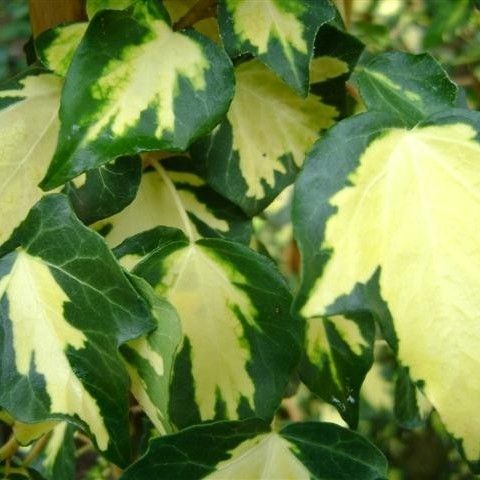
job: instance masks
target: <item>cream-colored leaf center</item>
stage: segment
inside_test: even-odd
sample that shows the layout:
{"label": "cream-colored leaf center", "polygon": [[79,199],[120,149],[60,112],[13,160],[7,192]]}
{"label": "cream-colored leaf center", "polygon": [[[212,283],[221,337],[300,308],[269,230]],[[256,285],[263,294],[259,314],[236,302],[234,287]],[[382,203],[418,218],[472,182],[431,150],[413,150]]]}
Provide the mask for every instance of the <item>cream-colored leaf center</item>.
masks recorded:
{"label": "cream-colored leaf center", "polygon": [[310,93],[307,98],[302,98],[297,95],[259,61],[251,61],[236,67],[236,92],[228,114],[228,119],[232,127],[233,139],[233,149],[238,152],[240,170],[248,186],[247,197],[264,198],[268,186],[273,188],[275,181],[275,172],[286,174],[286,169],[279,159],[291,155],[295,164],[300,168],[307,152],[318,138],[320,130],[327,128],[333,124],[338,112],[334,107],[322,103],[321,98]]}
{"label": "cream-colored leaf center", "polygon": [[9,317],[12,327],[13,344],[16,368],[20,374],[28,376],[33,364],[36,371],[44,377],[46,390],[50,399],[50,410],[52,414],[78,415],[89,427],[96,438],[99,447],[103,450],[107,449],[109,437],[99,408],[95,400],[85,388],[71,367],[66,354],[68,348],[79,350],[83,348],[87,340],[83,332],[72,326],[64,317],[64,304],[70,301],[53,276],[48,266],[39,259],[30,255],[23,251],[19,251],[11,272],[0,281],[0,298],[5,295],[8,302]]}
{"label": "cream-colored leaf center", "polygon": [[111,224],[111,229],[106,236],[107,243],[112,246],[116,246],[128,237],[161,225],[181,229],[192,240],[197,240],[201,237],[194,224],[190,219],[189,212],[214,229],[227,233],[230,227],[226,221],[215,216],[206,204],[200,202],[192,192],[186,189],[176,187],[175,183],[188,185],[194,188],[204,185],[203,180],[192,174],[180,172],[169,172],[165,170],[158,164],[158,169],[143,174],[140,186],[135,199],[131,204],[119,213],[107,219],[97,223],[96,229],[106,224]]}
{"label": "cream-colored leaf center", "polygon": [[54,71],[60,75],[65,76],[74,54],[87,28],[88,23],[84,22],[59,27],[56,29],[57,35],[53,41],[45,51],[45,56],[49,69]]}
{"label": "cream-colored leaf center", "polygon": [[157,289],[158,293],[166,296],[176,309],[181,319],[183,333],[190,343],[191,351],[192,372],[195,385],[195,397],[202,420],[214,418],[218,390],[225,405],[227,418],[238,418],[237,409],[242,397],[254,408],[254,384],[247,371],[247,364],[251,356],[241,323],[234,309],[239,309],[246,320],[251,322],[256,310],[247,295],[235,283],[246,283],[239,273],[235,273],[228,265],[224,267],[219,261],[210,255],[208,250],[197,245],[191,245],[167,257],[163,267],[168,272]]}
{"label": "cream-colored leaf center", "polygon": [[292,452],[293,445],[276,433],[261,435],[243,442],[230,452],[230,458],[217,464],[215,471],[204,478],[209,480],[248,479],[276,480],[281,479],[309,480],[311,476],[309,471]]}
{"label": "cream-colored leaf center", "polygon": [[37,185],[43,177],[54,153],[59,129],[58,113],[62,80],[50,73],[36,76],[30,76],[20,80],[21,87],[17,90],[0,90],[0,99],[19,97],[23,98],[0,111],[0,191],[1,205],[0,232],[0,244],[7,240],[13,231],[25,217],[29,210],[41,197],[43,192]]}
{"label": "cream-colored leaf center", "polygon": [[160,138],[166,131],[173,132],[175,125],[174,100],[178,94],[179,78],[183,77],[189,81],[195,90],[205,89],[205,72],[210,65],[199,44],[185,35],[175,32],[162,20],[148,20],[149,35],[142,44],[126,47],[123,51],[120,60],[114,59],[107,64],[97,82],[91,86],[92,97],[99,101],[99,109],[87,136],[87,140],[95,139],[108,125],[115,135],[120,136],[139,122],[141,114],[149,108],[154,110],[157,127],[155,135]]}
{"label": "cream-colored leaf center", "polygon": [[334,251],[302,312],[307,316],[322,315],[339,296],[350,293],[357,282],[366,283],[380,266],[380,294],[388,305],[399,341],[399,358],[410,370],[413,379],[425,381],[425,393],[440,414],[448,429],[456,438],[461,439],[468,458],[475,459],[480,456],[480,421],[477,411],[480,400],[480,355],[480,233],[476,220],[480,212],[480,147],[473,128],[465,124],[421,127],[413,130],[393,129],[370,145],[361,157],[359,166],[349,179],[352,184],[333,196],[329,201],[338,211],[327,221],[324,247]]}
{"label": "cream-colored leaf center", "polygon": [[[307,46],[304,36],[304,26],[294,13],[287,11],[279,6],[277,0],[228,0],[229,8],[232,12],[234,21],[234,29],[236,33],[242,41],[247,41],[257,48],[258,54],[265,54],[268,50],[268,44],[273,37],[279,41],[289,58],[293,56],[292,48],[302,53],[307,55]],[[296,8],[299,14],[304,9],[299,2]]]}

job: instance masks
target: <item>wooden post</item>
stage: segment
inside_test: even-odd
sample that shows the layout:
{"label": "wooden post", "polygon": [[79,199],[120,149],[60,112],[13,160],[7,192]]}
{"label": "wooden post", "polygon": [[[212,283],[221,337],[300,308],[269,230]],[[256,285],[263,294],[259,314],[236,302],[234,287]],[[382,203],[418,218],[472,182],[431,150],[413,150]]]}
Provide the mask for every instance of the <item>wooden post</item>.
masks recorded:
{"label": "wooden post", "polygon": [[85,0],[29,0],[29,5],[30,21],[34,37],[44,31],[61,23],[86,20]]}

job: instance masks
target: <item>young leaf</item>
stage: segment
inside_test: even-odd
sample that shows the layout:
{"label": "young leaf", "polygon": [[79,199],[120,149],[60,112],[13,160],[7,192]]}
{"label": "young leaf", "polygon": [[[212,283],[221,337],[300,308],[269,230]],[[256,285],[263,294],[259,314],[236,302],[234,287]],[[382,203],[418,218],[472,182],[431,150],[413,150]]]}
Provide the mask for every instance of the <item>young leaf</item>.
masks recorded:
{"label": "young leaf", "polygon": [[46,68],[63,77],[65,77],[73,56],[88,26],[88,22],[81,22],[65,25],[61,25],[41,33],[35,40],[35,48],[39,59]]}
{"label": "young leaf", "polygon": [[140,157],[120,157],[113,162],[92,170],[68,183],[65,187],[64,192],[68,197],[77,216],[86,224],[91,224],[99,220],[104,219],[119,212],[129,205],[135,199],[140,183],[142,174]]}
{"label": "young leaf", "polygon": [[65,418],[86,430],[100,450],[115,463],[123,465],[129,462],[128,408],[127,400],[128,376],[117,349],[118,345],[137,337],[155,326],[144,301],[131,286],[101,238],[78,221],[64,195],[49,195],[39,201],[0,252],[4,257],[0,259],[0,343],[3,351],[0,367],[0,405],[16,418],[24,422],[38,422],[59,418]]}
{"label": "young leaf", "polygon": [[242,245],[219,239],[202,239],[193,244],[184,236],[176,240],[171,240],[157,247],[135,266],[133,273],[147,280],[159,295],[166,298],[176,308],[182,324],[183,341],[175,362],[174,375],[171,392],[170,415],[177,426],[183,426],[211,419],[236,419],[254,415],[270,420],[279,404],[290,375],[299,358],[299,338],[301,334],[301,324],[289,316],[290,294],[285,283],[269,260]]}
{"label": "young leaf", "polygon": [[428,54],[413,55],[400,52],[386,52],[369,58],[359,67],[351,78],[357,83],[362,97],[368,109],[387,112],[399,119],[407,126],[411,127],[434,113],[454,106],[458,89],[451,81],[445,71],[435,59]]}
{"label": "young leaf", "polygon": [[369,311],[377,317],[393,348],[397,350],[400,363],[407,367],[414,382],[422,382],[425,395],[437,410],[447,428],[461,444],[467,458],[472,462],[480,457],[480,422],[476,413],[479,401],[480,383],[478,376],[480,340],[478,325],[479,301],[480,233],[473,220],[480,210],[480,144],[478,140],[480,129],[480,113],[460,110],[453,111],[435,116],[411,130],[395,127],[395,122],[382,114],[366,113],[344,121],[329,132],[314,148],[296,186],[293,214],[296,234],[302,252],[304,273],[301,292],[297,304],[305,317]]}
{"label": "young leaf", "polygon": [[96,229],[107,228],[106,240],[109,245],[116,246],[127,238],[139,233],[162,225],[182,229],[187,236],[194,240],[204,237],[220,237],[248,243],[251,233],[251,222],[238,208],[212,190],[201,177],[193,173],[192,162],[187,158],[178,158],[165,162],[152,161],[153,167],[143,173],[136,199],[120,213],[97,224]]}
{"label": "young leaf", "polygon": [[309,67],[312,56],[315,37],[320,26],[334,18],[335,10],[327,0],[299,0],[293,1],[271,0],[256,1],[246,0],[219,0],[219,23],[222,39],[225,47],[231,56],[238,56],[245,53],[254,55],[300,95],[307,96],[309,87]]}
{"label": "young leaf", "polygon": [[40,186],[48,191],[83,172],[99,166],[119,156],[133,154],[147,150],[185,150],[194,139],[210,130],[220,119],[226,111],[233,95],[234,82],[231,62],[223,50],[208,39],[194,31],[174,32],[168,22],[168,14],[156,0],[148,0],[136,3],[125,11],[105,10],[94,15],[73,58],[62,94],[60,114],[61,126],[57,149],[46,176]]}
{"label": "young leaf", "polygon": [[355,429],[358,422],[359,399],[360,387],[373,362],[373,344],[375,337],[375,327],[369,315],[359,315],[354,318],[348,318],[339,315],[328,318],[310,318],[307,324],[305,342],[305,352],[300,369],[301,379],[310,390],[336,407],[343,419]]}
{"label": "young leaf", "polygon": [[140,278],[130,276],[132,282],[139,292],[150,304],[153,317],[156,322],[156,329],[147,335],[130,341],[119,348],[126,362],[131,381],[131,391],[157,430],[163,434],[173,432],[168,413],[169,401],[169,389],[172,378],[174,356],[182,338],[180,323],[177,313],[167,301],[156,296],[151,286]]}
{"label": "young leaf", "polygon": [[[322,103],[321,97],[311,94],[304,98],[298,97],[259,61],[253,60],[240,65],[235,69],[236,85],[235,95],[226,118],[211,136],[198,142],[193,148],[193,157],[205,160],[208,182],[213,188],[241,207],[251,217],[265,208],[283,188],[292,182],[308,151],[319,136],[320,131],[329,127],[333,124],[338,114],[336,107]],[[348,65],[340,61],[336,62],[319,58],[312,62],[312,73],[316,80],[331,78],[348,72]],[[329,66],[320,71],[327,61]]]}
{"label": "young leaf", "polygon": [[174,435],[157,438],[151,441],[147,453],[124,472],[120,480],[140,480],[181,478],[185,480],[210,479],[293,479],[357,480],[379,480],[387,478],[387,463],[382,453],[373,445],[358,434],[333,424],[311,422],[291,424],[278,432],[272,432],[267,424],[256,419],[239,422],[218,422],[192,427]]}
{"label": "young leaf", "polygon": [[25,217],[30,209],[41,197],[43,192],[37,187],[46,170],[54,152],[59,129],[58,113],[62,80],[56,76],[36,69],[20,76],[0,88],[0,189],[1,207],[0,228],[0,246],[8,239],[15,228]]}

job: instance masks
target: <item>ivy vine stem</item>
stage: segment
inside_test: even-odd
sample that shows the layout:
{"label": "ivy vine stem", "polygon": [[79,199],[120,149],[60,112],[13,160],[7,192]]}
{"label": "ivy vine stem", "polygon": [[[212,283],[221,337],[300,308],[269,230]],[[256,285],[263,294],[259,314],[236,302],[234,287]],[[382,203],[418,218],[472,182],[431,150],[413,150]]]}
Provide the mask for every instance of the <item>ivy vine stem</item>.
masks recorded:
{"label": "ivy vine stem", "polygon": [[0,461],[3,461],[10,458],[15,454],[18,449],[19,446],[14,435],[12,435],[6,443],[0,447]]}
{"label": "ivy vine stem", "polygon": [[176,22],[173,26],[173,30],[181,30],[193,26],[197,22],[206,18],[214,16],[217,0],[200,0],[194,4],[192,8]]}
{"label": "ivy vine stem", "polygon": [[27,467],[39,456],[46,446],[50,437],[50,433],[47,433],[40,438],[33,446],[28,453],[22,463],[22,466]]}

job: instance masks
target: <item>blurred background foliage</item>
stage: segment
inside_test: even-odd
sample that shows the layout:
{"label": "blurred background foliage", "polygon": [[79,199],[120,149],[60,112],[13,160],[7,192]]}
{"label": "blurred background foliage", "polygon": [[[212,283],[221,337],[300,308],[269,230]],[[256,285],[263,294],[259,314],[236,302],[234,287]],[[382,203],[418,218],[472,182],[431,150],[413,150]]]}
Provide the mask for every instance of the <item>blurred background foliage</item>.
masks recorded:
{"label": "blurred background foliage", "polygon": [[346,0],[339,0],[342,5],[351,5],[347,19],[350,32],[364,42],[368,50],[373,53],[393,49],[414,53],[430,52],[443,65],[457,84],[464,88],[471,108],[479,108],[480,97],[480,1],[476,0]]}
{"label": "blurred background foliage", "polygon": [[31,34],[28,13],[28,4],[27,0],[0,0],[0,81],[12,76],[25,68],[26,62],[23,47],[28,40]]}
{"label": "blurred background foliage", "polygon": [[[416,53],[427,51],[439,60],[462,90],[464,101],[473,109],[480,109],[480,0],[335,0],[345,22],[347,30],[365,43],[367,52],[374,53],[392,49]],[[475,478],[469,471],[443,427],[438,417],[418,390],[416,400],[419,412],[413,410],[403,394],[405,386],[403,373],[385,342],[379,339],[376,346],[374,366],[368,375],[362,390],[359,430],[380,447],[390,462],[390,480],[414,479],[425,480],[463,480]],[[254,218],[256,248],[272,257],[276,261],[294,289],[298,281],[299,269],[299,255],[293,239],[290,212],[292,188],[287,188],[261,216]],[[0,81],[16,74],[26,66],[24,46],[30,37],[27,0],[0,0]],[[344,424],[336,410],[310,393],[297,379],[292,381],[289,397],[285,399],[276,421],[280,424],[290,421],[321,420]],[[77,478],[109,478],[108,469],[103,460],[91,456],[80,463],[81,473],[77,471]]]}

